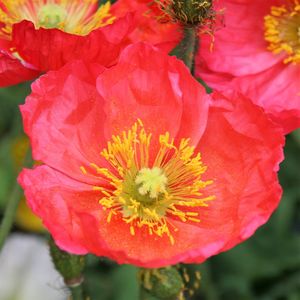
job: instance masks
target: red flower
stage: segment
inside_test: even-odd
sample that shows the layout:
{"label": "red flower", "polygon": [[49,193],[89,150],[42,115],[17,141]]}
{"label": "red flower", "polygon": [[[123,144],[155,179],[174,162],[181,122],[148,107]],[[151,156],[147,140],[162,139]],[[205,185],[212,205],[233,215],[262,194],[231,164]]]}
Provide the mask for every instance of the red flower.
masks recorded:
{"label": "red flower", "polygon": [[29,0],[21,2],[17,1],[8,0],[0,2],[0,46],[1,58],[4,62],[0,64],[0,86],[6,86],[37,77],[40,72],[61,68],[67,62],[78,58],[97,62],[106,65],[114,63],[119,54],[120,49],[128,43],[127,36],[131,30],[131,19],[129,15],[109,26],[115,18],[109,11],[111,4],[107,3],[98,9],[96,0],[80,1],[65,1],[59,0],[55,1]]}
{"label": "red flower", "polygon": [[201,51],[198,59],[197,74],[208,83],[211,87],[219,89],[226,89],[230,86],[241,91],[251,98],[257,104],[263,107],[274,120],[283,126],[285,132],[289,132],[300,126],[300,42],[299,37],[300,19],[299,0],[271,0],[267,1],[255,0],[247,0],[237,1],[221,0],[217,2],[219,6],[225,8],[225,27],[216,32],[213,50],[209,51],[211,41],[204,36],[201,40]]}
{"label": "red flower", "polygon": [[[40,216],[60,247],[73,253],[82,254],[90,252],[100,256],[107,256],[121,263],[130,263],[147,267],[157,267],[182,262],[201,262],[211,256],[228,249],[250,237],[259,226],[266,222],[278,204],[282,192],[277,177],[278,165],[283,156],[282,151],[284,139],[280,129],[267,119],[263,111],[241,95],[232,95],[229,99],[219,94],[206,95],[202,86],[195,81],[181,61],[163,54],[155,48],[142,44],[128,46],[122,53],[118,64],[106,70],[101,67],[80,62],[70,63],[58,71],[50,72],[36,81],[32,87],[32,93],[21,108],[25,130],[31,140],[34,159],[45,163],[32,170],[23,170],[19,178],[29,204],[35,213]],[[94,82],[98,74],[97,91]]]}

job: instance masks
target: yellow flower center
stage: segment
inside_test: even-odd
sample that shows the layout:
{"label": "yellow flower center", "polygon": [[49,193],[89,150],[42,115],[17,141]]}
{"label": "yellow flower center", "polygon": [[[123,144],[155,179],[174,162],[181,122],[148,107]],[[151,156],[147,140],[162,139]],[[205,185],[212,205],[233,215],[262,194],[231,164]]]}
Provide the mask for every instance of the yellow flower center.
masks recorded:
{"label": "yellow flower center", "polygon": [[97,7],[97,0],[87,0],[83,1],[79,0],[2,0],[0,6],[0,38],[11,39],[12,28],[13,24],[17,23],[23,20],[27,20],[34,23],[36,28],[56,28],[69,33],[81,35],[85,35],[95,29],[111,24],[115,18],[109,13],[110,7],[110,3],[108,2],[98,8]]}
{"label": "yellow flower center", "polygon": [[189,139],[182,139],[177,148],[169,133],[159,136],[159,149],[154,157],[150,151],[152,144],[152,134],[146,132],[142,123],[139,119],[128,132],[124,132],[119,136],[113,136],[107,147],[100,153],[109,164],[111,168],[103,168],[93,163],[88,166],[81,166],[82,173],[86,175],[90,166],[109,184],[104,186],[95,186],[94,190],[102,192],[102,198],[98,201],[107,212],[107,222],[111,221],[113,217],[121,217],[128,226],[132,236],[141,227],[146,226],[150,235],[155,234],[160,237],[167,235],[173,245],[175,241],[172,233],[178,230],[172,223],[174,219],[183,222],[200,222],[198,207],[207,206],[208,201],[214,199],[212,195],[204,196],[202,192],[206,186],[212,184],[212,180],[203,181],[201,178],[207,167],[203,165],[200,153],[194,154],[194,147],[189,145]]}
{"label": "yellow flower center", "polygon": [[269,44],[268,49],[274,53],[278,54],[284,51],[287,55],[283,63],[300,63],[300,4],[299,0],[293,0],[284,5],[276,7],[271,7],[271,11],[269,15],[265,16],[265,39]]}

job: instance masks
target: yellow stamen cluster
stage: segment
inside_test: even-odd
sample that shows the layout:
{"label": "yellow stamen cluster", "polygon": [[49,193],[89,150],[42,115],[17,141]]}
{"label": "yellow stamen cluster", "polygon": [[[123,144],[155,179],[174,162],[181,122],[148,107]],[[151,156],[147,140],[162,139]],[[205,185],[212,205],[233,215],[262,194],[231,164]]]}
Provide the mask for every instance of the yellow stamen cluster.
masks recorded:
{"label": "yellow stamen cluster", "polygon": [[[203,165],[200,153],[194,155],[194,147],[189,146],[189,139],[182,139],[178,147],[174,146],[174,141],[168,132],[159,136],[159,141],[153,141],[159,144],[159,149],[154,157],[150,151],[153,146],[151,133],[146,132],[142,123],[139,119],[128,132],[124,132],[119,136],[113,136],[107,147],[100,153],[109,164],[110,168],[102,168],[94,164],[89,165],[109,184],[104,186],[95,186],[94,190],[100,191],[103,196],[99,201],[102,206],[108,212],[107,219],[109,223],[114,216],[121,216],[124,222],[128,224],[130,232],[134,236],[137,229],[146,226],[150,235],[155,234],[161,237],[165,234],[169,237],[171,244],[175,242],[172,232],[177,230],[172,223],[172,218],[185,222],[200,222],[199,215],[195,208],[207,205],[207,201],[214,199],[214,196],[203,196],[201,190],[212,183],[211,179],[206,181],[200,180],[207,167]],[[86,174],[87,167],[81,166],[82,173]]]}
{"label": "yellow stamen cluster", "polygon": [[85,35],[97,28],[105,26],[112,23],[115,18],[109,13],[110,7],[110,3],[108,2],[98,8],[97,4],[98,0],[14,0],[2,0],[0,6],[0,38],[11,39],[12,28],[13,24],[17,23],[23,20],[27,20],[33,22],[36,28],[56,28],[69,33],[81,35]]}
{"label": "yellow stamen cluster", "polygon": [[278,54],[284,51],[287,55],[283,63],[300,63],[300,4],[299,0],[287,0],[287,4],[281,6],[271,7],[271,11],[269,15],[265,16],[265,38],[269,45],[268,49],[274,53]]}

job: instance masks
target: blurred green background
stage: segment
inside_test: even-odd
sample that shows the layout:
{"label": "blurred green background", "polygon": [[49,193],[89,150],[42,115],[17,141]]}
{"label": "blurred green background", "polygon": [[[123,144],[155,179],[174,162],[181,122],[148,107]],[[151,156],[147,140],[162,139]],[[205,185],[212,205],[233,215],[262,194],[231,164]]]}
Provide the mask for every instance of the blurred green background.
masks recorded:
{"label": "blurred green background", "polygon": [[[191,274],[198,269],[201,273],[202,279],[199,288],[191,299],[215,300],[219,299],[238,300],[256,299],[261,300],[300,300],[300,159],[299,155],[300,149],[300,130],[287,137],[285,152],[286,160],[281,164],[280,181],[284,189],[284,195],[279,207],[267,224],[259,229],[254,236],[244,243],[227,252],[212,258],[202,265],[192,265],[186,266]],[[29,83],[0,90],[0,214],[2,218],[3,211],[15,182],[24,147],[26,148],[18,105],[23,102],[30,89]],[[137,269],[131,266],[119,266],[110,261],[92,256],[88,256],[87,267],[85,273],[86,278],[85,287],[92,299],[117,300],[133,300],[138,299]],[[20,231],[29,235],[44,234],[26,230],[27,226],[20,224],[14,226],[13,231]]]}

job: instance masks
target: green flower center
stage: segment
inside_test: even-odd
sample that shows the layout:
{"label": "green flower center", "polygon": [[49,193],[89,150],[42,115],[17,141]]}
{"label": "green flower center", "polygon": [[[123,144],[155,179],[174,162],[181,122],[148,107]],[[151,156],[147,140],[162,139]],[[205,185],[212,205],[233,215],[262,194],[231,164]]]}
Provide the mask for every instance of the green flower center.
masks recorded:
{"label": "green flower center", "polygon": [[163,172],[162,168],[155,167],[151,169],[149,168],[144,168],[139,171],[136,177],[135,182],[137,186],[137,190],[139,194],[139,198],[140,202],[144,202],[147,203],[152,202],[160,196],[166,192],[167,178]]}
{"label": "green flower center", "polygon": [[54,4],[50,3],[52,4],[47,4],[43,6],[41,6],[38,12],[37,19],[38,17],[38,25],[45,28],[59,28],[66,18],[67,16],[67,12],[65,8],[61,5]]}

